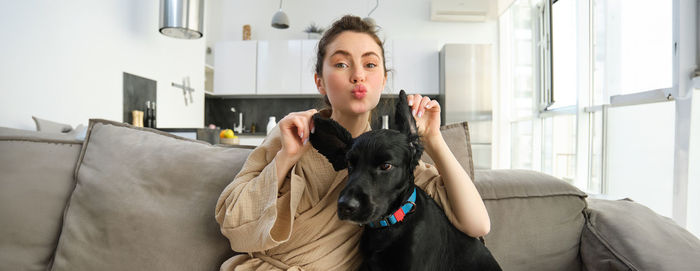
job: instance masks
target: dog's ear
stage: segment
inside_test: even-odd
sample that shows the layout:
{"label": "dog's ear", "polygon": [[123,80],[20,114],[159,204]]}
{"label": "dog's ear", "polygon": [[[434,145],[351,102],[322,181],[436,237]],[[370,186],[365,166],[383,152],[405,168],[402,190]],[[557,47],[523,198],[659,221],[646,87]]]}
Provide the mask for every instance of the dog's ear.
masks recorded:
{"label": "dog's ear", "polygon": [[412,169],[419,164],[417,163],[421,158],[424,149],[418,134],[418,129],[414,118],[411,113],[411,110],[407,102],[407,97],[405,91],[401,89],[396,106],[395,117],[395,123],[398,131],[408,136],[408,142],[412,152],[413,158],[412,156],[410,167]]}
{"label": "dog's ear", "polygon": [[416,135],[418,134],[415,120],[412,115],[410,107],[407,102],[407,97],[405,91],[401,89],[398,100],[396,104],[395,117],[395,123],[398,131],[404,134],[411,135],[411,134]]}
{"label": "dog's ear", "polygon": [[317,149],[320,153],[326,157],[337,172],[347,167],[346,154],[349,150],[353,141],[351,134],[347,130],[334,120],[325,118],[318,113],[317,113],[312,116],[315,132],[310,134],[310,141],[313,147]]}

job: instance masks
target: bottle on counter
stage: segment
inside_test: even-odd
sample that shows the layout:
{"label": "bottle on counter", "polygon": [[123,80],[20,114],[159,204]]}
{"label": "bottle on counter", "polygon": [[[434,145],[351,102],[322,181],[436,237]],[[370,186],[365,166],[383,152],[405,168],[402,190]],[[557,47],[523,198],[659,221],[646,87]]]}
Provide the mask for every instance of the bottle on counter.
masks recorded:
{"label": "bottle on counter", "polygon": [[132,125],[136,127],[143,127],[143,111],[137,110],[132,110]]}
{"label": "bottle on counter", "polygon": [[145,112],[143,124],[144,124],[144,127],[152,127],[152,112],[150,100],[146,102],[146,107]]}
{"label": "bottle on counter", "polygon": [[276,125],[276,117],[274,116],[270,116],[269,119],[266,129],[267,136],[268,135],[269,135]]}
{"label": "bottle on counter", "polygon": [[256,124],[254,121],[251,125],[250,131],[251,133],[255,133],[256,131]]}
{"label": "bottle on counter", "polygon": [[153,102],[151,104],[151,116],[152,122],[151,120],[152,128],[157,128],[156,119],[156,104],[157,103]]}

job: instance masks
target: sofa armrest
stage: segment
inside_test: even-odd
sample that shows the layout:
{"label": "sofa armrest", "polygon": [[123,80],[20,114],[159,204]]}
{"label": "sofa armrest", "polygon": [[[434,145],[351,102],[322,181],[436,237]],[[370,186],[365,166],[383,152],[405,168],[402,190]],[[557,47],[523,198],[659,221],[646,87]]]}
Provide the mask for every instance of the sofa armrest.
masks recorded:
{"label": "sofa armrest", "polygon": [[696,270],[700,264],[700,240],[692,234],[678,225],[670,219],[659,215],[643,205],[627,200],[611,201],[613,200],[588,199],[588,208],[584,210],[586,222],[581,239],[581,257],[586,270]]}
{"label": "sofa armrest", "polygon": [[486,245],[504,270],[536,270],[540,271],[557,270],[582,270],[579,251],[581,234],[585,221],[583,211],[586,206],[586,194],[567,182],[543,173],[529,170],[511,169],[498,169],[496,170],[475,170],[474,183],[483,199],[491,221],[491,231],[484,237]]}

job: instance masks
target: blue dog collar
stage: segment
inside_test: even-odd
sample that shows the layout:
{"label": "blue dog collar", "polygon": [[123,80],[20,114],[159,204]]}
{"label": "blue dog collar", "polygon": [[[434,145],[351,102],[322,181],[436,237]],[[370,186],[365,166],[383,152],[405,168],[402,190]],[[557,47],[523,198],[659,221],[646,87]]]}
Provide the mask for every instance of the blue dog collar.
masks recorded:
{"label": "blue dog collar", "polygon": [[415,204],[416,198],[416,187],[413,192],[407,201],[396,211],[392,214],[385,218],[378,221],[371,222],[367,225],[371,228],[377,228],[386,227],[397,223],[404,220],[405,215],[413,211],[416,206]]}

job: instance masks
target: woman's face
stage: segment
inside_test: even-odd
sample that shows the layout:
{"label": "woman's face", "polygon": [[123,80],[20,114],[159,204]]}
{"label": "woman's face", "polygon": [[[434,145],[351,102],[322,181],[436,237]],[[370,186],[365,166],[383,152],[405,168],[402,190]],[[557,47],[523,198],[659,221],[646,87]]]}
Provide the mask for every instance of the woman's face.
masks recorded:
{"label": "woman's face", "polygon": [[371,111],[378,103],[386,81],[381,48],[370,35],[351,31],[345,31],[338,35],[332,42],[327,45],[326,55],[323,63],[322,78],[316,77],[316,83],[320,93],[327,96],[334,110],[344,114],[362,114]]}

